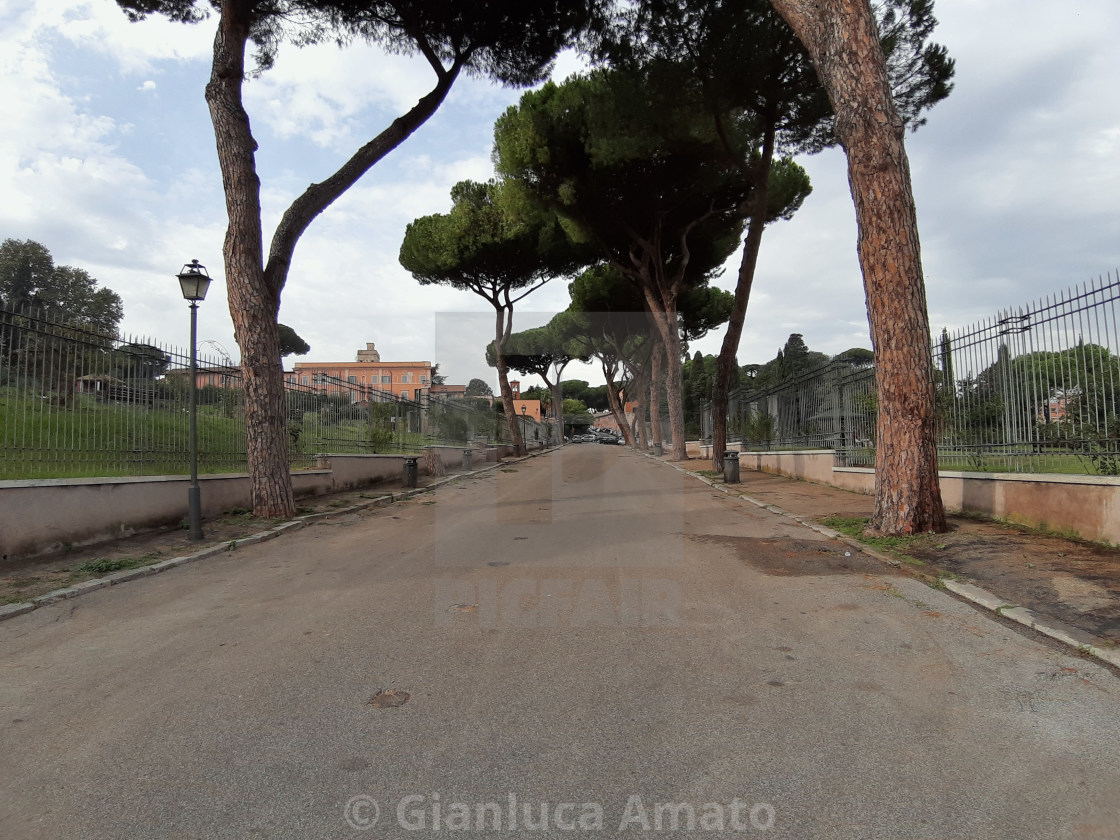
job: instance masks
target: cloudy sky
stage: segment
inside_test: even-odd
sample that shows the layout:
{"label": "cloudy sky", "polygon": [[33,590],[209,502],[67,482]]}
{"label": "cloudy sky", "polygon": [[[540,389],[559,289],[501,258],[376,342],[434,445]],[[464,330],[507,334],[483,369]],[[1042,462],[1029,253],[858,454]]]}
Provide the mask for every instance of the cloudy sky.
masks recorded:
{"label": "cloudy sky", "polygon": [[[188,311],[173,276],[189,259],[198,258],[218,281],[201,311],[199,335],[237,353],[221,280],[224,209],[211,126],[203,97],[215,20],[191,27],[155,19],[131,25],[111,0],[0,0],[0,197],[0,238],[34,239],[49,247],[57,263],[83,267],[124,298],[124,330],[181,346],[187,343]],[[1120,90],[1115,49],[1120,13],[1117,0],[937,0],[938,39],[957,61],[956,90],[907,141],[917,202],[932,326],[953,328],[1115,270],[1120,263]],[[420,287],[397,263],[404,228],[414,217],[448,210],[450,188],[457,180],[489,178],[493,120],[521,94],[474,80],[460,80],[438,114],[315,222],[298,245],[280,316],[313,346],[307,360],[341,361],[372,340],[387,360],[437,360],[452,382],[491,376],[478,349],[493,329],[486,303],[465,293]],[[434,80],[426,64],[360,46],[328,48],[283,48],[275,69],[247,86],[247,104],[260,146],[266,240],[284,207],[308,184],[321,179],[424,94]],[[855,246],[855,223],[842,154],[834,150],[803,160],[815,189],[795,218],[767,230],[739,357],[741,363],[770,360],[791,332],[801,332],[811,349],[829,353],[870,344]],[[526,300],[517,327],[530,326],[567,305],[565,284],[555,281]],[[693,348],[717,353],[722,334],[712,334]],[[564,58],[556,73],[562,78],[576,63]],[[731,287],[737,257],[720,284]]]}

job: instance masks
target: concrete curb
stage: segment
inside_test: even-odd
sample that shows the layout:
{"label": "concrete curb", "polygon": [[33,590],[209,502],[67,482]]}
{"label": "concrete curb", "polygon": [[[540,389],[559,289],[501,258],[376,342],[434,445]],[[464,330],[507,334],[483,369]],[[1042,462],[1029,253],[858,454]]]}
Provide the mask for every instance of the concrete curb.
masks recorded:
{"label": "concrete curb", "polygon": [[497,470],[504,463],[515,463],[542,455],[553,450],[546,449],[445,477],[424,487],[384,495],[342,508],[298,517],[261,532],[226,542],[209,546],[188,555],[170,558],[150,565],[124,570],[46,593],[29,601],[0,605],[0,622],[34,611],[40,607],[71,599],[90,592],[159,573],[209,557],[234,551],[240,547],[270,541],[290,531],[300,530],[308,525],[334,517],[356,513],[370,508],[387,506],[434,490],[458,480]]}
{"label": "concrete curb", "polygon": [[945,588],[960,597],[997,615],[1014,621],[1075,649],[1079,652],[1093,656],[1120,669],[1120,650],[1105,646],[1102,639],[1051,618],[1039,615],[1031,610],[1004,601],[994,594],[975,585],[955,580],[948,579],[943,581]]}
{"label": "concrete curb", "polygon": [[[1106,646],[1102,639],[1051,618],[1040,616],[1032,611],[1001,599],[996,595],[975,585],[945,578],[942,582],[946,590],[997,615],[1017,622],[1048,637],[1067,645],[1080,653],[1091,655],[1120,669],[1120,649]],[[647,453],[641,453],[652,460],[665,464],[680,472],[691,476],[726,495],[743,500],[775,514],[789,518],[822,535],[839,541],[890,566],[900,568],[902,562],[874,550],[854,539],[800,516],[731,489],[679,466]]]}

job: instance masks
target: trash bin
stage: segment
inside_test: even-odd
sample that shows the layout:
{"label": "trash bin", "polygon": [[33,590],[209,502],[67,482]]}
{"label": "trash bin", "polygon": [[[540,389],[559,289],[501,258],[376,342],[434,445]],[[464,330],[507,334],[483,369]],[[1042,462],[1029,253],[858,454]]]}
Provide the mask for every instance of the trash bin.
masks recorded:
{"label": "trash bin", "polygon": [[462,456],[462,466],[464,470],[471,470],[473,467],[473,449],[464,449]]}
{"label": "trash bin", "polygon": [[663,455],[663,446],[661,442],[654,442],[652,445],[654,455],[659,457]]}
{"label": "trash bin", "polygon": [[739,460],[739,453],[735,451],[729,451],[724,453],[723,462],[723,471],[725,484],[740,483]]}
{"label": "trash bin", "polygon": [[402,486],[405,488],[416,488],[418,479],[418,456],[416,457],[406,457],[402,471]]}

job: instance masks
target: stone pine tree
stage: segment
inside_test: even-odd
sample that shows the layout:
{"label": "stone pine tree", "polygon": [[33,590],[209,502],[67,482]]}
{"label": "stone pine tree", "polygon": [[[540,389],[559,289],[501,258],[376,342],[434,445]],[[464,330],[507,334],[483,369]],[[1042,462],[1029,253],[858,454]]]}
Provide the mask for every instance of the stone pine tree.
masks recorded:
{"label": "stone pine tree", "polygon": [[682,71],[673,65],[659,64],[638,72],[596,72],[526,94],[498,120],[495,130],[496,168],[558,214],[573,237],[597,247],[599,255],[640,290],[666,350],[670,423],[673,436],[673,458],[687,459],[680,393],[681,338],[679,330],[679,298],[686,287],[711,274],[736,249],[741,231],[741,209],[749,191],[738,167],[726,157],[710,124],[667,94]]}
{"label": "stone pine tree", "polygon": [[[545,326],[511,334],[504,348],[504,356],[508,367],[524,375],[535,375],[541,378],[549,392],[554,410],[554,440],[560,441],[563,437],[562,394],[560,379],[565,366],[578,359],[586,362],[588,358],[586,351],[575,338],[576,331],[569,313],[559,313]],[[492,342],[486,347],[487,364],[497,367],[496,343]]]}
{"label": "stone pine tree", "polygon": [[608,407],[627,444],[633,446],[636,442],[630,428],[625,419],[624,404],[620,397],[620,374],[635,353],[646,355],[652,350],[643,353],[643,348],[652,343],[660,343],[658,332],[648,314],[645,297],[641,290],[612,265],[601,263],[585,270],[569,284],[571,303],[566,313],[577,341],[584,349],[584,353],[598,359],[606,382],[606,394]]}
{"label": "stone pine tree", "polygon": [[463,181],[453,187],[451,212],[422,217],[409,224],[400,250],[400,263],[423,285],[442,285],[473,293],[487,301],[495,310],[494,358],[510,436],[519,451],[525,451],[519,423],[512,410],[513,399],[503,347],[512,332],[514,305],[550,280],[574,272],[585,259],[582,248],[568,238],[552,213],[538,209],[518,195],[518,186],[494,182],[482,183]]}
{"label": "stone pine tree", "polygon": [[[460,75],[473,74],[511,85],[530,85],[546,77],[555,54],[584,28],[595,0],[544,0],[532,3],[498,0],[483,4],[449,3],[444,0],[209,0],[117,0],[133,21],[157,13],[185,23],[198,23],[214,11],[217,15],[211,78],[204,91],[213,125],[226,202],[228,226],[223,251],[228,299],[245,382],[246,439],[254,514],[267,517],[288,517],[295,513],[288,459],[288,443],[277,313],[297,241],[315,218],[435,113]],[[254,45],[259,69],[267,69],[285,37],[299,43],[364,39],[391,52],[423,56],[435,75],[434,87],[411,108],[360,148],[334,172],[310,186],[284,211],[265,256],[261,215],[261,185],[254,158],[257,145],[243,101],[243,87],[251,72],[246,63],[247,46]]]}
{"label": "stone pine tree", "polygon": [[[831,106],[803,45],[767,0],[640,0],[622,7],[598,43],[601,58],[623,66],[655,57],[689,61],[696,100],[703,102],[728,148],[754,186],[735,292],[735,305],[719,353],[712,395],[713,466],[720,470],[726,442],[728,397],[765,225],[774,221],[766,211],[771,191],[795,188],[799,168],[785,155],[816,151],[835,143]],[[881,44],[886,54],[893,93],[904,121],[915,127],[923,122],[919,114],[949,93],[953,67],[943,48],[926,43],[933,26],[928,2],[885,0],[877,5]],[[752,129],[737,135],[747,141],[737,147],[725,126],[746,122]]]}
{"label": "stone pine tree", "polygon": [[493,397],[493,392],[491,386],[483,380],[478,378],[472,378],[468,383],[464,392],[464,397]]}
{"label": "stone pine tree", "polygon": [[[835,117],[835,133],[847,157],[849,178],[858,224],[857,247],[862,270],[875,360],[878,398],[875,505],[869,529],[887,534],[906,534],[947,529],[938,480],[937,419],[928,316],[915,207],[904,141],[905,125],[892,96],[887,60],[879,40],[879,33],[869,0],[773,0],[773,4],[805,44],[829,97]],[[915,4],[931,8],[931,3],[915,0]]]}

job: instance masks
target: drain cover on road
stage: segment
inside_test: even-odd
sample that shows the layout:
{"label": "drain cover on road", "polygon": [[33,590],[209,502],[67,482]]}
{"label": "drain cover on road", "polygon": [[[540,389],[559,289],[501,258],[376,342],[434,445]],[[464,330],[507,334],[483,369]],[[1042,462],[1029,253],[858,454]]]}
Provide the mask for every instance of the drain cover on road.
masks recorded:
{"label": "drain cover on road", "polygon": [[379,691],[369,700],[369,705],[379,708],[393,708],[401,706],[409,700],[410,694],[404,691],[393,689]]}

